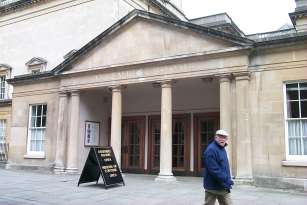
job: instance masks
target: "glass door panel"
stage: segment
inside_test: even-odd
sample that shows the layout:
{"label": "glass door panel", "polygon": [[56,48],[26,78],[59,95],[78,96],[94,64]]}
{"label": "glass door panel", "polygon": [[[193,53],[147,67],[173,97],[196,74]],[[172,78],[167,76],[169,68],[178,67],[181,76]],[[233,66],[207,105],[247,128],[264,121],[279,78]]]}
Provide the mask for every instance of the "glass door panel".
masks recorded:
{"label": "glass door panel", "polygon": [[184,133],[185,126],[183,121],[178,120],[174,120],[173,135],[173,151],[172,149],[173,155],[172,159],[173,167],[174,168],[184,169],[185,147],[185,131]]}
{"label": "glass door panel", "polygon": [[145,127],[145,118],[141,117],[126,117],[123,121],[122,147],[122,170],[126,171],[135,170],[140,170],[140,169],[144,170],[144,141],[145,131],[144,133]]}
{"label": "glass door panel", "polygon": [[203,114],[195,114],[194,121],[194,156],[195,161],[194,166],[196,174],[197,175],[201,175],[203,170],[203,153],[204,151],[207,147],[210,142],[213,141],[215,132],[218,128],[219,120],[219,113],[205,113]]}

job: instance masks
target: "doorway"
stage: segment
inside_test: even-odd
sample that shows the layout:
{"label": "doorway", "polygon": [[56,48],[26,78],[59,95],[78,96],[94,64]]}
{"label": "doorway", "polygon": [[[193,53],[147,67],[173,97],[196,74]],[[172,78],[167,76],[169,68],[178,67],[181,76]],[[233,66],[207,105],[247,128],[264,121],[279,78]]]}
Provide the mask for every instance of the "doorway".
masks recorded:
{"label": "doorway", "polygon": [[[172,155],[173,173],[176,175],[187,175],[189,171],[190,159],[190,136],[189,115],[185,114],[180,115],[174,115],[172,122]],[[150,116],[149,119],[149,125],[148,156],[148,169],[149,173],[158,173],[160,164],[160,137],[161,121],[160,116]]]}
{"label": "doorway", "polygon": [[144,158],[145,152],[144,154],[145,140],[145,117],[124,117],[122,123],[122,128],[123,132],[122,137],[121,162],[122,171],[126,172],[143,173],[144,171]]}
{"label": "doorway", "polygon": [[201,176],[203,171],[203,152],[214,138],[215,132],[219,127],[219,113],[206,113],[202,114],[195,114],[194,117],[194,129],[195,133],[194,144],[194,167],[195,173],[197,176]]}

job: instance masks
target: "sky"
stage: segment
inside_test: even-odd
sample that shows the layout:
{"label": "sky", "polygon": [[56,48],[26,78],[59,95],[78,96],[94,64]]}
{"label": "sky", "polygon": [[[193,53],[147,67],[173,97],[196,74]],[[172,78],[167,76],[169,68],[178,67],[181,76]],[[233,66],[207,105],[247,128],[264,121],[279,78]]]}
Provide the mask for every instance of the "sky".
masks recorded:
{"label": "sky", "polygon": [[220,13],[226,12],[232,19],[235,23],[245,34],[249,34],[266,32],[273,31],[278,29],[286,23],[291,24],[291,21],[289,17],[288,13],[293,12],[295,8],[295,0],[182,0],[182,8],[186,16],[190,19]]}

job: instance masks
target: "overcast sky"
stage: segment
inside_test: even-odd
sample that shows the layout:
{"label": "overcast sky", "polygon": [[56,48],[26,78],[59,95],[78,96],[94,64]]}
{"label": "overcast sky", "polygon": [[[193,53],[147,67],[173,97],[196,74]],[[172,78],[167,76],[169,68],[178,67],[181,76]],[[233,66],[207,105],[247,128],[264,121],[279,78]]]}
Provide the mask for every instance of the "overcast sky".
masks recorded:
{"label": "overcast sky", "polygon": [[204,16],[220,13],[226,12],[232,19],[241,30],[246,34],[265,32],[276,30],[278,29],[286,23],[291,23],[288,13],[293,12],[295,8],[295,0],[182,0],[182,4],[183,10],[185,14],[189,19]]}

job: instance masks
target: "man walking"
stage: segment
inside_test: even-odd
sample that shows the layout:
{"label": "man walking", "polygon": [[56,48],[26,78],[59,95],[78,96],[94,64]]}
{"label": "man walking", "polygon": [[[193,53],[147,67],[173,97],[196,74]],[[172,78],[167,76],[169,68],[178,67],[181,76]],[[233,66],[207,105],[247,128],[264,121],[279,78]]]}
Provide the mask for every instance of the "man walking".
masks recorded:
{"label": "man walking", "polygon": [[214,205],[217,198],[220,205],[230,205],[232,204],[230,196],[230,189],[232,188],[233,182],[231,179],[229,164],[225,147],[227,146],[227,142],[229,135],[226,131],[222,130],[217,130],[213,142],[209,144],[203,155],[204,159],[204,168],[205,166],[204,175],[204,179],[203,183],[205,191],[205,201],[204,205]]}

